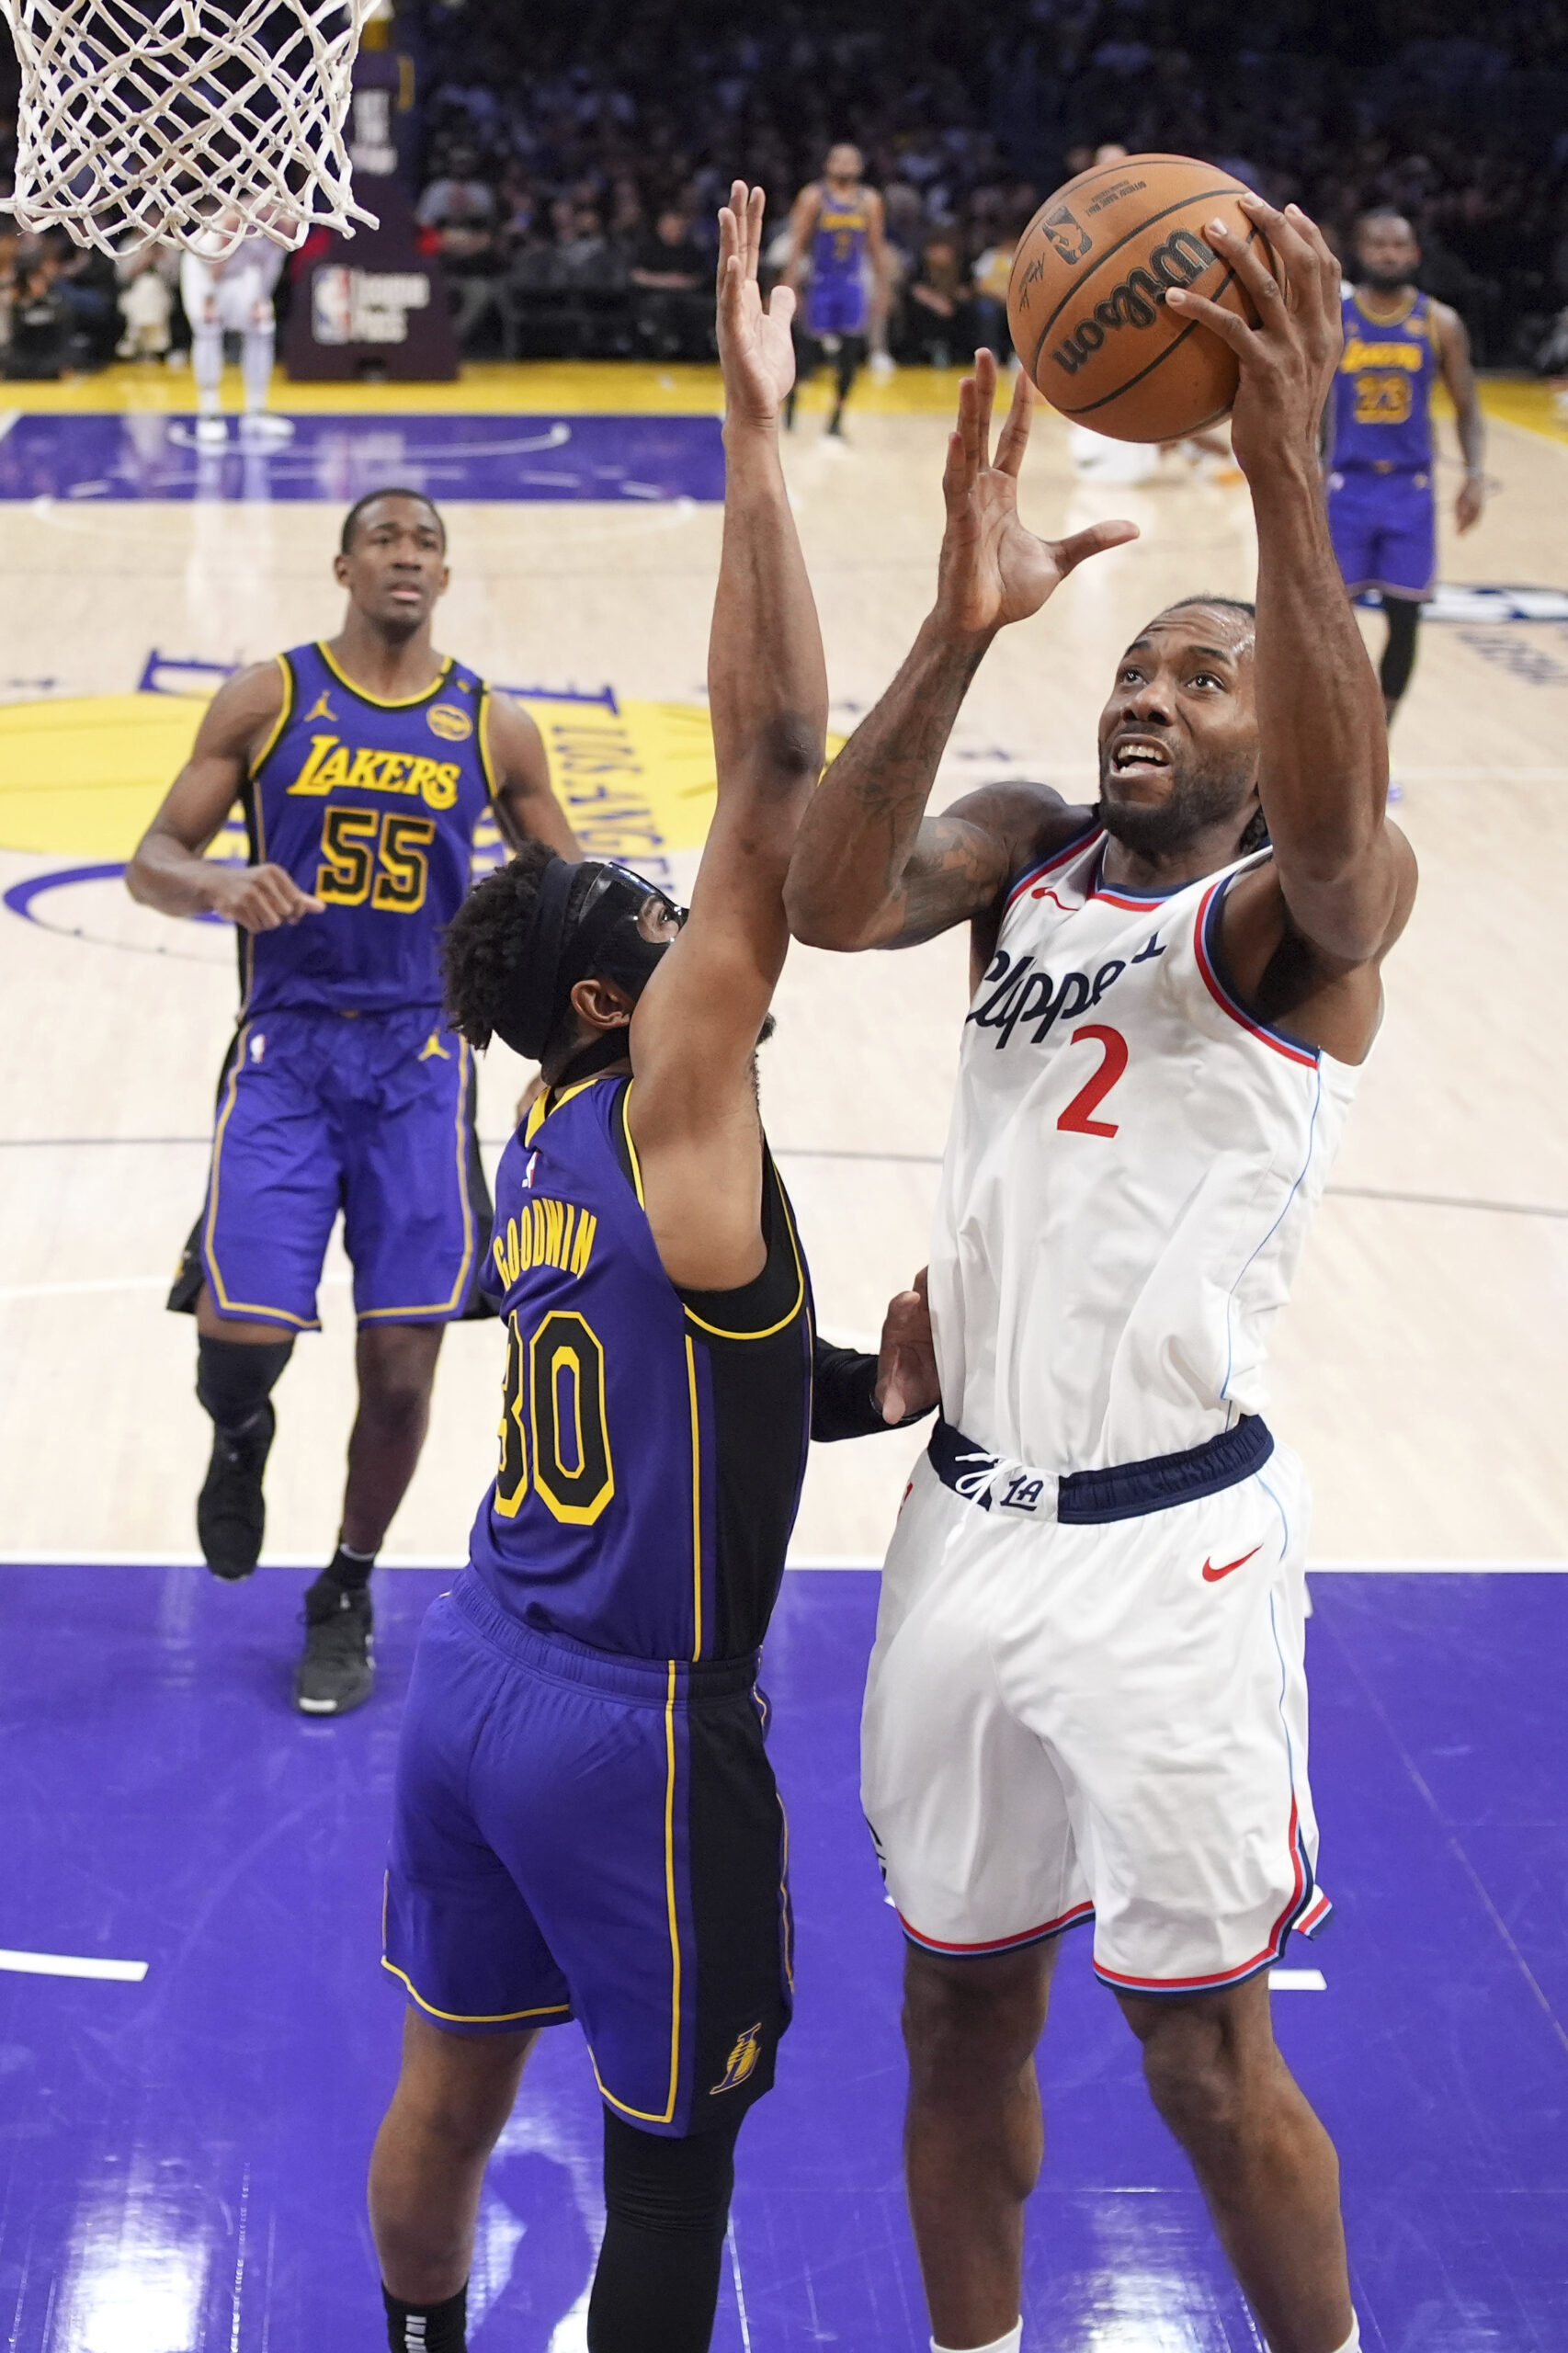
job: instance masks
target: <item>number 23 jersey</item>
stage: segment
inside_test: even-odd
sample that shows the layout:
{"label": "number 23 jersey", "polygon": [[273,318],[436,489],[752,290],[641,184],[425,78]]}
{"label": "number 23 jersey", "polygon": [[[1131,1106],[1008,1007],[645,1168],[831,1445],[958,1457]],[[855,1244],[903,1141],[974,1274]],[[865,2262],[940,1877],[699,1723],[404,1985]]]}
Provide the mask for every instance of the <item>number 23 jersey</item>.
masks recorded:
{"label": "number 23 jersey", "polygon": [[493,799],[486,740],[488,689],[473,672],[449,658],[429,689],[404,700],[379,700],[349,683],[321,644],[307,644],[278,656],[285,685],[284,705],[272,736],[253,765],[243,799],[253,862],[279,864],[302,891],[324,901],[324,912],[268,932],[241,936],[243,1015],[319,1008],[366,1013],[441,1006],[438,940],[470,888],[473,829]]}
{"label": "number 23 jersey", "polygon": [[667,1662],[744,1658],[760,1646],[778,1589],[804,1471],[811,1417],[813,1332],[810,1286],[786,1194],[765,1149],[761,1212],[767,1260],[753,1283],[718,1294],[676,1290],[663,1267],[642,1202],[641,1173],[626,1112],[633,1083],[606,1075],[537,1100],[499,1164],[493,1247],[483,1287],[499,1301],[509,1336],[497,1476],[480,1508],[471,1538],[471,1561],[498,1602],[535,1630],[623,1655]]}
{"label": "number 23 jersey", "polygon": [[1138,894],[1104,884],[1105,833],[1095,827],[1014,882],[994,954],[968,1014],[933,1237],[929,1288],[944,1414],[970,1440],[1051,1474],[1104,1468],[1196,1447],[1263,1407],[1267,1330],[1284,1300],[1354,1092],[1357,1072],[1247,1013],[1226,984],[1217,939],[1225,892],[1249,859],[1165,895]]}

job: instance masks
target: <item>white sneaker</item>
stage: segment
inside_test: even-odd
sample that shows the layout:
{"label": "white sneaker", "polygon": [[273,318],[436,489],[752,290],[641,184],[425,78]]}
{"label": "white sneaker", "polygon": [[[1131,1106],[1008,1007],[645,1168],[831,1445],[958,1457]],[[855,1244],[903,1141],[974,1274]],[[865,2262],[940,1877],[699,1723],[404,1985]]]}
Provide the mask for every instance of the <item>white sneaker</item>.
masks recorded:
{"label": "white sneaker", "polygon": [[194,438],[199,448],[214,449],[228,446],[228,430],[226,421],[222,415],[208,414],[199,415],[196,422]]}
{"label": "white sneaker", "polygon": [[291,420],[277,414],[264,411],[248,411],[242,415],[239,426],[242,439],[251,442],[281,444],[293,438],[295,427]]}
{"label": "white sneaker", "polygon": [[882,350],[876,350],[870,354],[868,364],[871,378],[881,381],[888,379],[896,374],[896,366],[890,354]]}

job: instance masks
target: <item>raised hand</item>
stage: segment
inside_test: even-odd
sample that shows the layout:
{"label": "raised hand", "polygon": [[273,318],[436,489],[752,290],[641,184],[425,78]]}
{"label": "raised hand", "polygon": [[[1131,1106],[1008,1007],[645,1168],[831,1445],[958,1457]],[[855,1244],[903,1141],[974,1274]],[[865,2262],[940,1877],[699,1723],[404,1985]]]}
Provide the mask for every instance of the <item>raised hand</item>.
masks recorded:
{"label": "raised hand", "polygon": [[1017,513],[1017,478],[1029,435],[1034,392],[1021,371],[993,461],[989,438],[997,378],[995,357],[983,350],[976,355],[975,372],[960,384],[958,424],[949,441],[943,484],[947,521],[938,571],[937,618],[960,635],[984,635],[1037,612],[1072,570],[1085,558],[1138,537],[1137,527],[1126,519],[1098,524],[1059,542],[1040,539],[1025,528]]}
{"label": "raised hand", "polygon": [[1174,310],[1210,329],[1236,354],[1242,376],[1232,418],[1233,449],[1237,463],[1250,477],[1282,458],[1295,462],[1316,449],[1319,422],[1342,350],[1341,267],[1317,226],[1293,203],[1281,212],[1250,193],[1238,201],[1271,247],[1276,266],[1271,269],[1260,242],[1246,243],[1218,221],[1204,225],[1202,236],[1244,287],[1259,317],[1256,326],[1189,290],[1173,289],[1165,299]]}
{"label": "raised hand", "polygon": [[789,288],[776,287],[765,310],[757,280],[765,207],[765,191],[737,179],[733,186],[730,202],[719,211],[720,250],[717,281],[717,322],[719,352],[725,384],[728,415],[756,424],[772,424],[794,381],[795,362],[790,326],[797,299]]}

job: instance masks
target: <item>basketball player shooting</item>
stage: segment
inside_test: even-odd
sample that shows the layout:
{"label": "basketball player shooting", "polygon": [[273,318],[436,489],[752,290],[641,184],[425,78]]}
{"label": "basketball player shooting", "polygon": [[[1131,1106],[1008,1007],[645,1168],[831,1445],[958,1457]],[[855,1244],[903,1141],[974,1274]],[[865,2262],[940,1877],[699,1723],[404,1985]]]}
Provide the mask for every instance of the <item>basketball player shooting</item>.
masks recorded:
{"label": "basketball player shooting", "polygon": [[1435,455],[1430,404],[1434,381],[1440,377],[1452,402],[1466,472],[1455,504],[1455,528],[1463,535],[1481,518],[1484,500],[1484,428],[1466,329],[1457,312],[1422,293],[1415,283],[1422,252],[1408,221],[1390,210],[1365,214],[1356,229],[1356,285],[1343,295],[1344,342],[1329,414],[1328,517],[1341,574],[1351,595],[1379,592],[1388,627],[1379,676],[1390,724],[1415,670],[1421,605],[1434,593],[1437,573]]}
{"label": "basketball player shooting", "polygon": [[541,2027],[580,2019],[604,2102],[605,2232],[585,2322],[591,2353],[704,2353],[712,2327],[740,2127],[769,2086],[792,1997],[784,1830],[755,1678],[799,1497],[807,1438],[871,1432],[936,1403],[928,1331],[916,1292],[892,1302],[879,1362],[815,1341],[807,1272],[758,1116],[755,1056],[789,943],[782,892],[796,829],[821,767],[828,700],[820,631],[778,462],[778,408],[793,370],[787,291],[763,311],[756,285],[763,196],[737,183],[721,219],[718,334],[727,396],[725,518],[708,669],[719,793],[688,914],[628,869],[529,851],[479,885],[448,934],[450,1010],[475,1046],[498,1034],[540,1062],[547,1085],[502,1158],[489,1285],[509,1328],[500,1466],[473,1527],[469,1570],[426,1617],[402,1732],[386,1911],[386,1965],[409,1989],[402,2074],[371,2163],[370,2202],[392,2353],[462,2353],[468,2276],[484,2169]]}
{"label": "basketball player shooting", "polygon": [[[884,210],[881,194],[863,184],[863,155],[852,142],[838,142],[826,154],[824,177],[801,190],[790,215],[790,248],[782,283],[796,294],[809,271],[799,339],[801,381],[813,370],[820,354],[834,358],[836,393],[826,431],[834,438],[842,436],[844,412],[855,378],[866,358],[869,317],[869,267],[879,302],[886,300],[888,259],[884,233]],[[793,426],[796,391],[792,384],[784,406],[787,425]]]}
{"label": "basketball player shooting", "polygon": [[937,601],[895,684],[831,767],[801,828],[788,892],[796,936],[839,950],[909,945],[969,922],[975,975],[934,1234],[929,1282],[942,1410],[890,1548],[864,1719],[864,1802],[907,1938],[908,2192],[938,2347],[1018,2347],[1023,2216],[1043,2149],[1034,2062],[1060,1930],[1093,1916],[1095,1965],[1139,2040],[1154,2104],[1191,2161],[1224,2247],[1274,2353],[1356,2348],[1334,2149],[1274,2046],[1267,1975],[1290,1935],[1325,1919],[1307,1764],[1303,1630],[1308,1497],[1301,1467],[1262,1420],[1264,1354],[1381,1012],[1380,966],[1407,921],[1416,882],[1411,850],[1386,819],[1386,737],[1376,684],[1339,579],[1322,500],[1315,436],[1340,353],[1339,267],[1312,222],[1245,198],[1282,270],[1217,225],[1204,233],[1252,294],[1256,328],[1187,290],[1167,299],[1236,353],[1233,451],[1248,480],[1259,540],[1256,608],[1199,593],[1154,616],[1127,647],[1099,723],[1100,801],[1074,808],[1040,785],[995,786],[926,815],[937,766],[966,690],[996,632],[1038,612],[1076,563],[1132,532],[1111,523],[1056,545],[1031,537],[1016,512],[1031,396],[1021,379],[993,463],[988,452],[994,367],[982,356],[949,445]]}
{"label": "basketball player shooting", "polygon": [[[488,1244],[490,1208],[474,1138],[472,1056],[442,1017],[437,940],[469,890],[474,826],[488,809],[513,847],[538,840],[572,858],[576,845],[551,788],[543,744],[532,721],[431,643],[433,610],[449,580],[444,522],[423,494],[392,488],[368,494],[347,513],[334,572],[349,602],[339,635],[242,670],[213,697],[193,750],[126,871],[131,896],[174,917],[215,913],[240,931],[242,1007],[221,1086],[208,1199],[168,1304],[197,1318],[199,1400],[214,1423],[213,1451],[196,1512],[202,1553],[215,1576],[237,1581],[256,1569],[266,1527],[262,1478],[277,1425],[271,1397],[300,1332],[318,1329],[316,1288],[339,1208],[354,1278],[359,1393],[337,1550],[305,1597],[306,1638],[294,1691],[302,1713],[337,1714],[369,1698],[372,1684],[370,1572],[419,1458],[444,1325],[476,1310],[476,1278]],[[205,856],[236,801],[246,814],[252,859],[241,870]]]}

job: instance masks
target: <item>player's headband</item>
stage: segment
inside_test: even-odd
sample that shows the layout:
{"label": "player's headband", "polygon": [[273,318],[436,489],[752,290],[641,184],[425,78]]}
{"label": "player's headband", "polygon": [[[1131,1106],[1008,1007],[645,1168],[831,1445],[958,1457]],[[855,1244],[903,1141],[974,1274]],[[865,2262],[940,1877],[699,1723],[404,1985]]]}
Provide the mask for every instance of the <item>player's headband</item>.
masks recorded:
{"label": "player's headband", "polygon": [[527,1059],[540,1062],[567,1011],[573,986],[591,973],[601,973],[638,996],[668,944],[646,939],[637,920],[649,897],[659,899],[682,922],[686,912],[657,885],[619,864],[599,863],[575,911],[570,910],[571,892],[582,870],[556,857],[544,866],[535,907],[501,1015],[492,1025],[504,1041]]}

